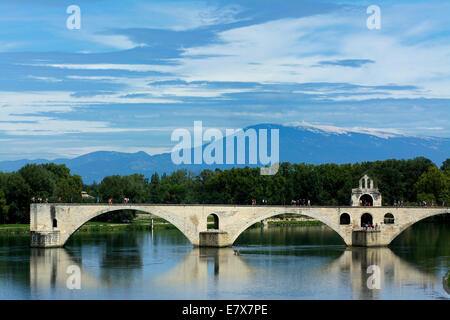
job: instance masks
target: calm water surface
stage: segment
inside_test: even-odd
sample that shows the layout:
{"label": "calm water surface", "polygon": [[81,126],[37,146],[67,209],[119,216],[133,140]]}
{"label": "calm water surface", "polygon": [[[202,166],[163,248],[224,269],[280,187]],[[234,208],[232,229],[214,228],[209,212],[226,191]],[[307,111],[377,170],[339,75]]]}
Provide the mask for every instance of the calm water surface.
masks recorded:
{"label": "calm water surface", "polygon": [[[194,249],[183,235],[176,230],[110,233],[77,233],[69,241],[65,249],[29,249],[29,236],[0,236],[0,299],[449,299],[450,295],[443,289],[442,278],[450,267],[450,224],[428,223],[419,223],[407,230],[393,242],[390,248],[347,248],[336,233],[327,227],[281,227],[249,229],[239,237],[233,248],[217,249]],[[81,268],[81,290],[69,290],[66,285],[68,277],[67,270],[72,264]],[[368,265],[379,265],[381,272],[381,289],[367,289]],[[240,249],[241,256],[234,255],[234,249]]]}

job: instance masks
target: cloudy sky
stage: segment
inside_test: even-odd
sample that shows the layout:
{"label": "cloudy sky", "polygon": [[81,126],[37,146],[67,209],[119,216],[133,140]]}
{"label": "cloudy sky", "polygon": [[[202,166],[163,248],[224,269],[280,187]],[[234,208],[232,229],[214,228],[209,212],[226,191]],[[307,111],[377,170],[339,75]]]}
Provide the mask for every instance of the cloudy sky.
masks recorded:
{"label": "cloudy sky", "polygon": [[[306,123],[315,125],[384,130],[411,135],[450,137],[450,1],[339,1],[261,0],[183,1],[18,0],[0,1],[0,160],[71,157],[98,150],[133,152],[141,150],[154,154],[169,151],[175,143],[169,139],[175,128],[191,128],[195,120],[202,120],[204,127],[237,128],[260,123]],[[381,8],[381,30],[371,30],[366,27],[367,7],[374,4]],[[81,11],[81,29],[67,29],[66,22],[70,15],[66,10],[69,5],[78,5]]]}

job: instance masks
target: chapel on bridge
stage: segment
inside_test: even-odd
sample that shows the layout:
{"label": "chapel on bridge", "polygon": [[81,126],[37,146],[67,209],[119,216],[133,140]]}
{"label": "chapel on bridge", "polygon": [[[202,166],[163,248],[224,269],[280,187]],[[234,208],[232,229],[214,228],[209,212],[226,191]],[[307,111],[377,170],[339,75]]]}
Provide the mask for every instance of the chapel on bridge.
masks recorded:
{"label": "chapel on bridge", "polygon": [[359,181],[359,188],[352,188],[351,200],[350,202],[352,206],[382,206],[382,199],[381,194],[375,186],[374,180],[370,178],[367,174],[364,174]]}

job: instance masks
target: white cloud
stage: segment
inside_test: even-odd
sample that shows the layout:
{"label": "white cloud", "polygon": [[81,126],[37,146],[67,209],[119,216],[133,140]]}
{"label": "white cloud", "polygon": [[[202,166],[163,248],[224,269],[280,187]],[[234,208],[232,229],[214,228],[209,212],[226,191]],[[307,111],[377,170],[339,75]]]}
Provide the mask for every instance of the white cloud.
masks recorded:
{"label": "white cloud", "polygon": [[[202,46],[185,48],[182,57],[174,60],[179,64],[171,65],[124,64],[35,64],[42,66],[67,69],[106,70],[123,70],[139,72],[155,71],[173,73],[175,78],[190,81],[233,81],[275,83],[329,82],[376,86],[388,84],[410,85],[411,89],[404,90],[376,89],[349,89],[337,91],[338,95],[334,99],[338,101],[359,101],[368,99],[403,98],[450,98],[450,64],[446,63],[450,56],[450,45],[444,41],[431,39],[426,42],[414,41],[413,35],[431,32],[442,26],[444,20],[440,19],[431,23],[404,19],[401,30],[394,29],[390,24],[394,15],[387,10],[383,10],[383,21],[387,20],[381,31],[371,31],[366,28],[364,23],[366,17],[360,14],[338,13],[277,20],[259,24],[228,30],[218,33],[218,42]],[[213,92],[217,89],[205,88],[201,93],[199,88],[176,85],[153,88],[152,94],[163,96],[192,96],[215,97],[226,92]],[[335,65],[317,66],[318,61],[343,60],[347,59],[369,59],[375,62],[356,68]],[[131,94],[148,92],[145,82],[149,78],[117,79],[111,81],[127,84]],[[403,16],[397,7],[393,13]],[[416,10],[410,19],[417,16]]]}
{"label": "white cloud", "polygon": [[29,75],[28,74],[28,78],[39,80],[47,82],[60,82],[63,80],[59,79],[52,77],[45,77]]}
{"label": "white cloud", "polygon": [[86,34],[80,38],[85,40],[90,41],[104,45],[110,47],[121,50],[125,50],[146,46],[146,43],[136,43],[131,40],[126,36],[122,35],[115,35],[93,34]]}
{"label": "white cloud", "polygon": [[8,42],[0,41],[0,52],[5,52],[16,49],[21,46],[25,45],[24,44],[23,42]]}
{"label": "white cloud", "polygon": [[[65,119],[68,113],[73,112],[75,108],[98,104],[131,103],[176,103],[179,101],[151,97],[129,98],[123,98],[120,93],[109,95],[98,95],[90,97],[84,97],[78,98],[72,96],[72,92],[52,91],[30,92],[10,92],[4,91],[0,96],[0,118],[3,122],[0,128],[1,131],[11,135],[55,135],[73,133],[81,133],[118,132],[149,131],[158,129],[140,128],[113,128],[110,123],[101,121],[89,121]],[[61,118],[55,117],[44,116],[44,113],[61,113]]]}
{"label": "white cloud", "polygon": [[[252,91],[251,89],[239,88],[210,88],[205,85],[197,83],[195,84],[159,84],[155,83],[151,84],[151,82],[169,80],[178,80],[171,78],[164,79],[156,76],[134,78],[124,77],[97,76],[67,76],[67,78],[78,80],[99,81],[104,81],[121,84],[125,84],[128,89],[121,91],[123,97],[127,97],[134,100],[133,96],[138,97],[142,97],[148,95],[154,97],[163,97],[169,99],[172,97],[196,97],[209,98],[220,97],[226,94],[233,93],[248,92]],[[114,65],[113,64],[112,69],[125,67],[134,68],[134,66]],[[70,68],[76,68],[76,66],[70,65],[64,65],[64,67]],[[90,68],[94,66],[86,66],[77,65],[81,68]]]}
{"label": "white cloud", "polygon": [[177,2],[173,3],[167,2],[163,5],[159,4],[145,3],[138,4],[139,14],[145,13],[153,18],[145,21],[145,27],[150,27],[165,28],[175,30],[185,30],[194,29],[207,26],[230,23],[237,21],[235,17],[242,9],[240,5],[232,4],[218,7],[211,3],[202,3],[198,2],[194,3],[189,3]]}
{"label": "white cloud", "polygon": [[[338,99],[354,100],[372,98],[450,98],[450,66],[447,62],[450,57],[450,45],[441,39],[429,40],[425,43],[419,40],[415,41],[400,32],[391,32],[382,30],[378,32],[371,31],[364,27],[360,20],[365,17],[360,15],[352,16],[329,14],[293,19],[285,19],[229,30],[219,33],[219,43],[185,49],[183,58],[179,59],[178,72],[187,80],[281,82],[303,83],[308,82],[324,82],[347,83],[372,86],[390,84],[418,86],[423,90],[396,90],[388,91],[389,95],[368,96],[343,96]],[[376,63],[366,64],[359,68],[352,68],[341,66],[326,66],[316,67],[318,61],[343,59],[370,59]],[[206,58],[197,58],[204,55],[212,55]],[[384,19],[390,19],[389,15],[384,15]]]}
{"label": "white cloud", "polygon": [[23,64],[26,65],[44,67],[50,67],[63,69],[82,70],[118,70],[140,72],[157,71],[169,71],[173,69],[173,68],[169,66],[164,70],[163,70],[164,66],[156,65],[134,64]]}
{"label": "white cloud", "polygon": [[[168,65],[95,63],[91,64],[57,63],[40,62],[31,65],[69,70],[113,70],[139,72],[155,71],[173,74],[173,77],[140,75],[131,77],[123,76],[85,76],[67,75],[68,79],[89,81],[109,82],[126,86],[110,94],[99,94],[87,97],[76,97],[72,91],[4,92],[0,95],[0,119],[5,122],[0,129],[9,134],[20,135],[53,135],[84,132],[114,132],[152,130],[145,128],[111,128],[113,124],[103,121],[90,121],[63,119],[41,115],[48,112],[71,114],[79,107],[98,104],[133,103],[151,104],[156,103],[181,103],[180,97],[224,98],[225,94],[252,91],[251,89],[209,87],[198,84],[182,84],[148,85],[151,81],[160,80],[257,82],[264,83],[304,83],[308,82],[349,83],[368,87],[344,89],[331,88],[315,90],[298,90],[294,93],[316,95],[317,100],[332,97],[336,101],[354,101],[379,98],[450,98],[450,43],[437,33],[448,30],[446,4],[436,18],[436,7],[431,15],[429,7],[420,6],[405,13],[401,6],[388,10],[384,6],[382,16],[383,22],[381,31],[370,31],[366,29],[364,12],[356,14],[340,13],[277,20],[220,32],[213,44],[185,48],[182,57],[173,60],[179,64]],[[223,11],[201,5],[191,10],[174,10],[174,6],[150,6],[145,9],[169,18],[166,27],[176,30],[192,29],[201,26],[232,22],[240,8],[230,7]],[[122,50],[144,45],[133,41],[128,36],[93,33],[102,23],[98,23],[89,33],[70,34],[80,39]],[[254,112],[244,107],[239,111],[226,114],[237,118],[284,119],[302,115],[300,108],[291,112]],[[308,124],[311,129],[325,129],[329,132],[354,132],[369,133],[384,137],[400,133],[395,130],[383,129],[381,136],[378,129],[364,128],[341,128]],[[376,62],[357,68],[330,65],[317,67],[319,60],[369,59]],[[387,87],[379,90],[372,87],[389,84],[412,85],[412,89],[398,90]],[[121,27],[150,26],[153,22],[144,21],[116,24]],[[43,81],[58,82],[58,78],[30,75],[28,77]],[[425,125],[421,130],[442,130],[444,126],[440,121],[439,126]],[[420,20],[420,12],[434,18]],[[220,112],[207,117],[224,116]],[[423,107],[417,113],[423,112],[427,108]]]}

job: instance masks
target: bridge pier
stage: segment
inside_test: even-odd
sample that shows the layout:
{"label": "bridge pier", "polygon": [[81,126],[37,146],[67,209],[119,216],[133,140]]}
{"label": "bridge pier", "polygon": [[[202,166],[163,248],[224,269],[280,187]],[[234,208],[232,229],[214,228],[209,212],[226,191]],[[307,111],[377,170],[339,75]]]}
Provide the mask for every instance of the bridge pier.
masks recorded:
{"label": "bridge pier", "polygon": [[373,247],[386,246],[390,243],[386,243],[383,239],[383,237],[382,232],[378,230],[374,231],[360,230],[354,230],[352,233],[352,246],[361,247]]}
{"label": "bridge pier", "polygon": [[31,231],[30,247],[39,248],[50,248],[61,247],[64,245],[60,243],[60,231]]}
{"label": "bridge pier", "polygon": [[217,230],[210,230],[208,231],[200,232],[199,235],[199,247],[214,247],[218,248],[223,247],[228,247],[232,245],[229,240],[228,233],[223,231]]}

